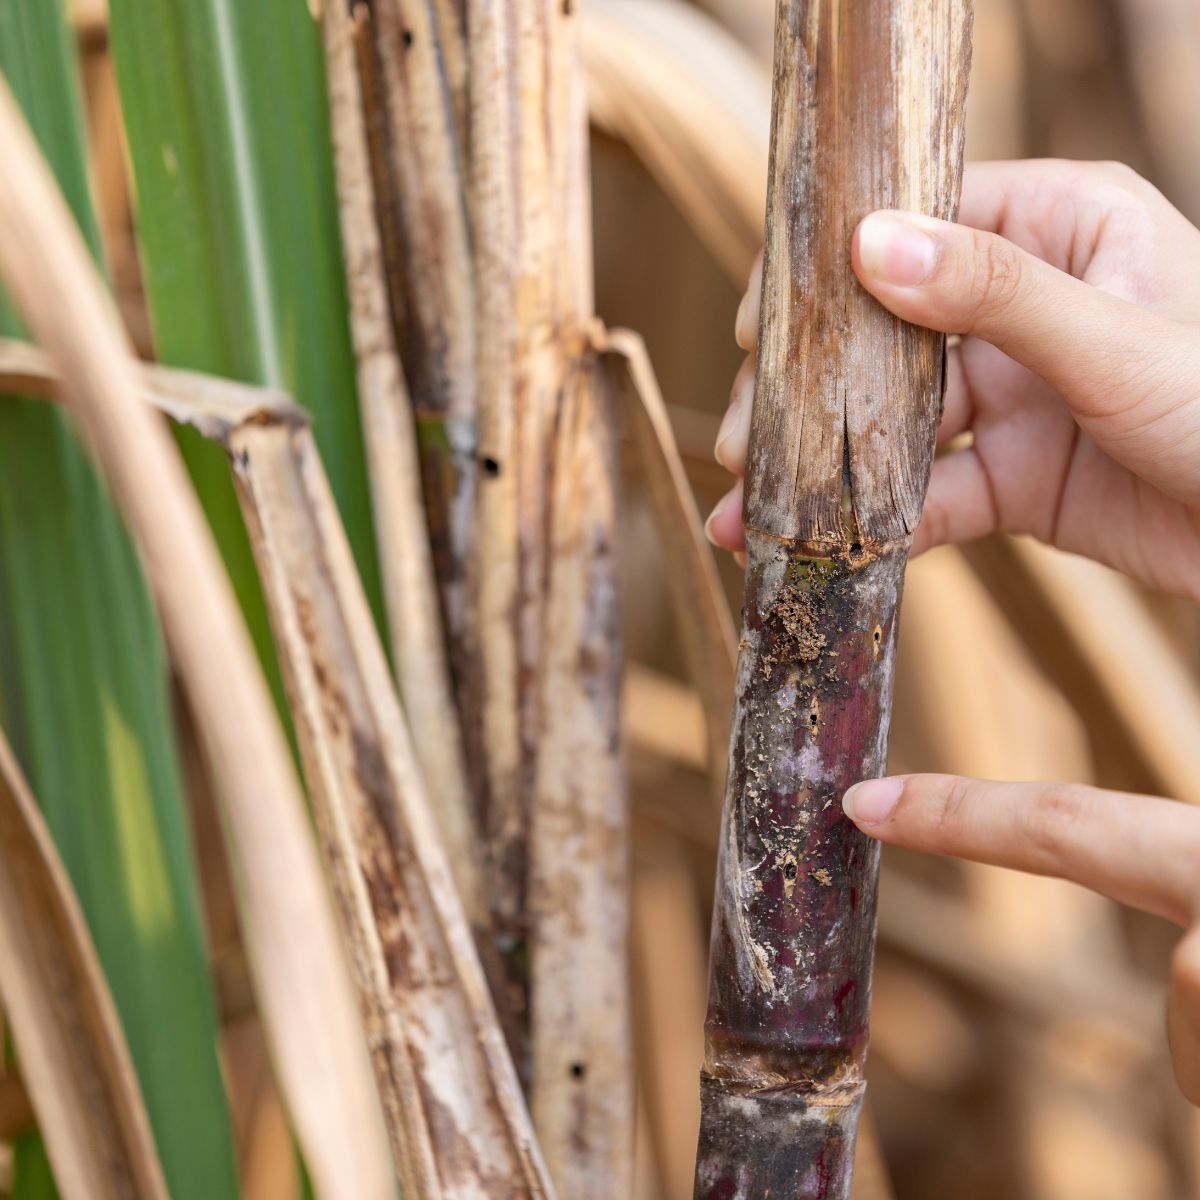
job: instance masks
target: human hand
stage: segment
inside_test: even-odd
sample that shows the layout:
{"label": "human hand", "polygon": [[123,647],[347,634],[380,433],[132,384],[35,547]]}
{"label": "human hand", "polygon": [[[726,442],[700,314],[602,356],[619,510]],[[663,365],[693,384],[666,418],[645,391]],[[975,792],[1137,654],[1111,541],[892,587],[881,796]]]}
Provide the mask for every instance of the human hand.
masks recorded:
{"label": "human hand", "polygon": [[[915,532],[914,552],[1000,530],[1032,534],[1049,544],[1089,556],[1163,590],[1200,600],[1200,233],[1149,184],[1119,165],[1043,161],[971,165],[966,169],[959,226],[902,213],[871,214],[852,238],[852,261],[859,280],[882,304],[907,321],[964,337],[949,353],[945,404],[939,443],[970,433],[970,444],[935,460],[922,519]],[[738,343],[750,352],[737,378],[715,454],[738,477],[745,473],[760,305],[761,269],[757,267],[738,319]],[[707,526],[713,542],[737,552],[744,547],[741,482],[715,508]]]}
{"label": "human hand", "polygon": [[1082,786],[1039,783],[999,783],[936,775],[912,775],[864,782],[848,790],[842,804],[862,832],[887,843],[1070,880],[1117,900],[1172,920],[1189,930],[1174,951],[1167,1011],[1168,1039],[1176,1078],[1183,1093],[1193,1104],[1200,1104],[1200,872],[1200,810],[1167,800],[1109,792]]}

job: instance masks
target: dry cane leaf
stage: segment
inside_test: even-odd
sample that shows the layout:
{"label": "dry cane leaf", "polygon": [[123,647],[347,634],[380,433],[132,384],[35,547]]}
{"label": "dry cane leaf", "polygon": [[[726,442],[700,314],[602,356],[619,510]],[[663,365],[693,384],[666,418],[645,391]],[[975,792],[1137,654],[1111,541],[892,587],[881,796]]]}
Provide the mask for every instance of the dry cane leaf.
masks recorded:
{"label": "dry cane leaf", "polygon": [[598,341],[623,364],[627,388],[632,397],[631,414],[644,479],[648,488],[672,602],[689,673],[704,706],[711,776],[717,791],[718,814],[723,792],[738,639],[729,606],[718,576],[713,551],[704,534],[700,514],[678,450],[663,399],[642,339],[631,331],[618,329],[598,334]]}
{"label": "dry cane leaf", "polygon": [[[552,1196],[519,1087],[439,837],[388,667],[310,431],[291,404],[264,390],[209,379],[202,413],[188,411],[197,380],[155,367],[141,368],[142,395],[159,409],[210,434],[227,447],[270,608],[305,768],[353,966],[389,1128],[407,1194],[416,1197]],[[0,386],[17,373],[41,395],[53,394],[59,380],[43,355],[19,344],[0,342]]]}
{"label": "dry cane leaf", "polygon": [[349,981],[288,749],[217,553],[179,459],[162,426],[136,400],[136,374],[110,300],[95,274],[65,206],[6,88],[0,88],[0,154],[7,167],[0,177],[0,273],[31,331],[61,367],[70,406],[109,481],[142,555],[221,796],[257,993],[283,1093],[319,1196],[381,1200],[394,1192],[389,1157]]}
{"label": "dry cane leaf", "polygon": [[0,732],[0,972],[0,994],[57,1184],[65,1200],[166,1200],[167,1191],[128,1048],[79,904],[39,811],[7,743]]}
{"label": "dry cane leaf", "polygon": [[516,1077],[436,828],[408,732],[339,518],[309,430],[249,423],[232,431],[228,445],[284,668],[305,769],[356,979],[398,1168],[407,1196],[485,1199],[497,1195],[549,1197],[551,1193]]}

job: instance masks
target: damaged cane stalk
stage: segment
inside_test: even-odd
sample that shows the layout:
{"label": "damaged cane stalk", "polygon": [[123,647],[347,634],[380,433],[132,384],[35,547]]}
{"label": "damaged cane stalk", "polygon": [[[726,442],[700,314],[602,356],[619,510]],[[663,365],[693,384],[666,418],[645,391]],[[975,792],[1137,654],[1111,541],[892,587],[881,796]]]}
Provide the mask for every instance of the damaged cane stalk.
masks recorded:
{"label": "damaged cane stalk", "polygon": [[713,928],[696,1196],[844,1200],[848,1197],[858,1114],[862,1106],[878,871],[878,845],[857,832],[842,815],[840,797],[850,785],[885,768],[899,602],[911,539],[923,502],[940,409],[945,344],[939,335],[904,325],[876,304],[855,282],[848,253],[854,227],[871,210],[896,207],[951,218],[958,201],[970,29],[969,0],[780,0],[777,12],[774,109],[757,384],[747,474],[747,576]]}

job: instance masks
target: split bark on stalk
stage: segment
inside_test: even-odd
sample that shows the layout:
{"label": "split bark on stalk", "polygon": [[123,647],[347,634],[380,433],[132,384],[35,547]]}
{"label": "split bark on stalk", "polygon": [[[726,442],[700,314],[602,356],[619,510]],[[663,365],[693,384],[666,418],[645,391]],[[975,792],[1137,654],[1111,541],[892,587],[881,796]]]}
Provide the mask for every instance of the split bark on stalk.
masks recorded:
{"label": "split bark on stalk", "polygon": [[882,773],[885,763],[898,610],[907,556],[927,485],[943,386],[944,339],[900,323],[856,284],[848,256],[856,221],[876,208],[902,208],[950,218],[957,208],[970,32],[969,0],[780,0],[777,11],[774,108],[759,360],[746,487],[748,568],[712,942],[696,1197],[787,1197],[844,1200],[849,1194],[857,1118],[862,1105],[879,849],[843,818],[839,798],[853,782]]}
{"label": "split bark on stalk", "polygon": [[538,0],[469,0],[470,190],[478,308],[481,479],[471,597],[477,621],[472,633],[480,667],[488,780],[485,820],[495,930],[509,963],[509,1004],[529,1025],[527,1069],[535,1126],[556,1185],[563,1195],[625,1194],[630,1188],[632,1126],[627,967],[627,816],[619,733],[620,656],[615,573],[615,449],[612,380],[589,339],[592,299],[586,111],[572,6]]}

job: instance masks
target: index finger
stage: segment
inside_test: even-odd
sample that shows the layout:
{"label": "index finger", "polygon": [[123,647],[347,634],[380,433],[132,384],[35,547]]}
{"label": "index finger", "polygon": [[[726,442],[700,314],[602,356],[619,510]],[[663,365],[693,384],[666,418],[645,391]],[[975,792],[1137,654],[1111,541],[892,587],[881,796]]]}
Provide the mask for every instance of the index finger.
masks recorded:
{"label": "index finger", "polygon": [[[964,168],[958,223],[1003,237],[1066,273],[1079,277],[1087,266],[1084,256],[1094,246],[1099,229],[1124,196],[1128,205],[1135,202],[1130,188],[1138,182],[1132,172],[1118,165],[1043,159],[968,163]],[[736,341],[748,353],[757,347],[761,307],[762,256],[759,252],[736,318]]]}
{"label": "index finger", "polygon": [[843,801],[845,809],[863,831],[883,841],[925,851],[1070,880],[1119,901],[1187,925],[1196,908],[1196,863],[1200,855],[1200,812],[1171,801],[1080,786],[1046,783],[1005,783],[927,774],[868,781],[851,788]]}

